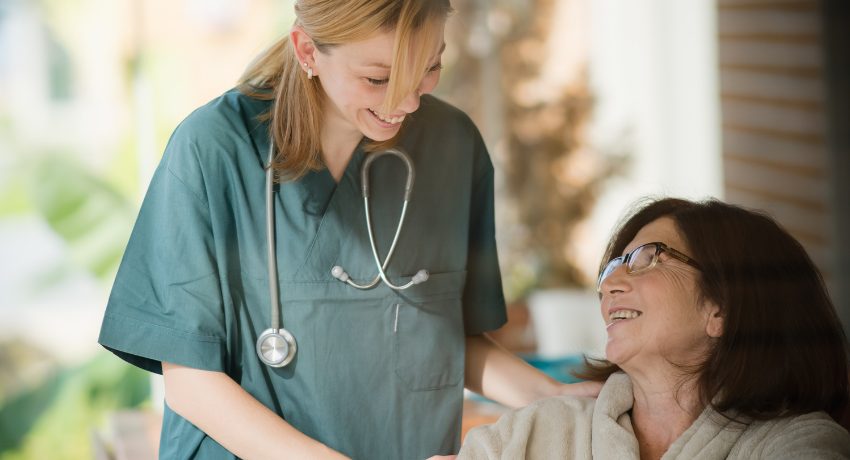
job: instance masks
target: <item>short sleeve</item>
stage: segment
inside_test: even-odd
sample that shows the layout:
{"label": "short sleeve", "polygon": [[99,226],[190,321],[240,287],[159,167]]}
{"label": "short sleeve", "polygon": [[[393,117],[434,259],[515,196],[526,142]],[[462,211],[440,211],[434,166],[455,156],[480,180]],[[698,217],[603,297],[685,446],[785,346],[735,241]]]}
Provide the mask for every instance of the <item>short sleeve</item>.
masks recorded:
{"label": "short sleeve", "polygon": [[204,181],[195,143],[178,129],[171,140],[148,189],[121,263],[110,295],[100,333],[99,343],[129,363],[153,372],[161,373],[161,362],[165,361],[206,370],[224,370],[225,348],[223,304],[215,254],[215,246],[208,201],[204,189]]}
{"label": "short sleeve", "polygon": [[475,176],[471,197],[467,269],[467,276],[463,297],[465,334],[470,335],[479,334],[500,328],[507,321],[506,310],[497,251],[495,232],[494,185],[494,168],[482,140],[476,129]]}

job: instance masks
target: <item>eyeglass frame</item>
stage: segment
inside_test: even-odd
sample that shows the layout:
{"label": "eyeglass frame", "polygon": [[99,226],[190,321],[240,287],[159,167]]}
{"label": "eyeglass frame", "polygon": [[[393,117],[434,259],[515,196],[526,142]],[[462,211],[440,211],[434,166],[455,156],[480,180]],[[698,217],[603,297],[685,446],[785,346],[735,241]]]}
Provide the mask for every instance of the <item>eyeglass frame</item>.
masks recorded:
{"label": "eyeglass frame", "polygon": [[[607,279],[616,268],[622,265],[626,266],[626,273],[631,275],[652,269],[657,265],[661,253],[667,253],[674,258],[699,270],[702,270],[700,264],[694,259],[677,250],[672,248],[661,242],[648,242],[637,247],[625,255],[614,258],[608,261],[600,272],[597,282],[597,293],[602,294],[601,284]],[[632,257],[635,253],[649,245],[655,245],[656,248],[651,260],[650,264],[645,267],[634,270],[628,265]],[[618,261],[616,266],[612,267],[609,272],[609,266]]]}

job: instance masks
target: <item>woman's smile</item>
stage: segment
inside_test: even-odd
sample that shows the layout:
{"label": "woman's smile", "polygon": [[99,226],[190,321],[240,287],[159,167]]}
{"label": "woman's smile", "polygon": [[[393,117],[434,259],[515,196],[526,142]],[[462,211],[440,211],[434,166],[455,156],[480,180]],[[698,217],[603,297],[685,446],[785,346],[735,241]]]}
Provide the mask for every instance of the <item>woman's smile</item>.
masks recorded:
{"label": "woman's smile", "polygon": [[394,116],[390,116],[382,115],[378,112],[372,109],[366,109],[373,117],[379,125],[385,128],[394,128],[398,127],[405,118],[407,114],[402,114]]}
{"label": "woman's smile", "polygon": [[626,308],[616,307],[611,309],[608,313],[608,320],[606,325],[606,329],[609,328],[616,323],[635,319],[641,316],[642,312],[637,310]]}

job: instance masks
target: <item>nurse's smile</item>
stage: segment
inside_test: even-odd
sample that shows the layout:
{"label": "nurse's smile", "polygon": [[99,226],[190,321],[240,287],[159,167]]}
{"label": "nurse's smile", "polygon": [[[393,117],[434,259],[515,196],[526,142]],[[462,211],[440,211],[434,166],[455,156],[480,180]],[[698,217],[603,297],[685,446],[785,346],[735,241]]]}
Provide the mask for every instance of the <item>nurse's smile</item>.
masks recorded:
{"label": "nurse's smile", "polygon": [[406,118],[406,114],[397,115],[391,116],[381,115],[376,111],[372,109],[366,109],[373,117],[378,125],[385,128],[390,129],[398,128],[403,120]]}

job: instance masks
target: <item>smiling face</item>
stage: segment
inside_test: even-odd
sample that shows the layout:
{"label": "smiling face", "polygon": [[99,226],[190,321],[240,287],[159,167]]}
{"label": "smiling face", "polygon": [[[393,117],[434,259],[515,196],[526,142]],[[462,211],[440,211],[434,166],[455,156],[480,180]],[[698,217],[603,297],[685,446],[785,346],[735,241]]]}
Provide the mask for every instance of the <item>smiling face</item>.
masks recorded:
{"label": "smiling face", "polygon": [[444,46],[442,39],[444,23],[440,22],[438,38],[431,48],[427,67],[422,69],[421,78],[413,91],[403,97],[397,106],[389,110],[383,108],[393,57],[394,31],[384,31],[364,40],[335,46],[324,52],[317,49],[311,54],[314,72],[321,83],[326,95],[326,101],[324,125],[329,128],[359,134],[375,141],[387,141],[397,134],[405,117],[418,109],[420,96],[432,91],[439,81],[441,65],[440,59]]}
{"label": "smiling face", "polygon": [[[619,266],[601,284],[601,310],[607,327],[608,339],[606,347],[606,358],[628,372],[637,370],[644,371],[661,368],[669,369],[671,361],[677,364],[696,364],[709,348],[713,339],[722,333],[722,319],[716,306],[700,298],[697,284],[698,270],[662,252],[655,267],[635,274],[626,274],[626,266]],[[661,242],[686,254],[691,252],[679,234],[674,221],[668,217],[662,217],[648,224],[640,230],[624,250],[623,255],[646,243]]]}

